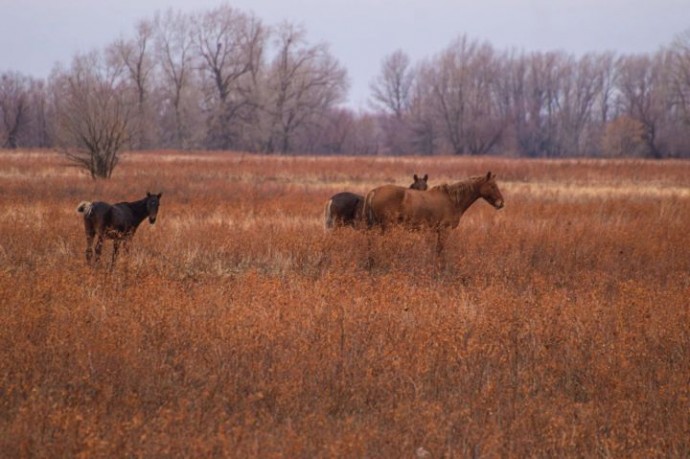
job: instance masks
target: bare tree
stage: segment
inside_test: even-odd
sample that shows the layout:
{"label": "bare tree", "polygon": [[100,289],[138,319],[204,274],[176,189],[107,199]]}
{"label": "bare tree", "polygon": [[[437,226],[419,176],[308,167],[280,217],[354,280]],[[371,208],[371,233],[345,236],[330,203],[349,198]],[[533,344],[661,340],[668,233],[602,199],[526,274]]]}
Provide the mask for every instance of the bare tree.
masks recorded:
{"label": "bare tree", "polygon": [[136,109],[127,93],[128,86],[117,70],[108,65],[98,52],[75,56],[69,70],[56,69],[52,76],[52,92],[56,118],[56,140],[61,151],[78,166],[88,170],[92,178],[109,178],[117,164],[121,151],[130,138],[130,126]]}
{"label": "bare tree", "polygon": [[237,146],[243,123],[251,121],[257,108],[255,91],[266,39],[266,31],[260,20],[252,15],[243,13],[226,4],[195,18],[194,35],[196,50],[200,58],[200,64],[208,89],[208,102],[211,147],[230,148]]}
{"label": "bare tree", "polygon": [[152,108],[149,100],[151,90],[154,67],[152,52],[153,25],[151,21],[143,20],[136,23],[135,36],[130,39],[118,39],[105,49],[106,55],[110,65],[114,68],[121,69],[132,86],[137,108],[132,132],[131,147],[137,149],[144,149],[150,147],[152,140]]}
{"label": "bare tree", "polygon": [[278,28],[276,34],[276,44],[277,52],[270,66],[267,78],[266,100],[264,107],[270,120],[269,136],[265,145],[265,151],[285,153],[291,151],[291,141],[298,130],[311,123],[317,122],[330,109],[343,98],[347,87],[346,71],[332,56],[324,44],[310,46],[306,43],[304,30],[289,23],[283,23]]}
{"label": "bare tree", "polygon": [[409,112],[409,133],[410,150],[417,153],[427,155],[435,154],[439,148],[440,140],[440,130],[434,112],[434,108],[430,102],[432,98],[430,85],[425,83],[429,80],[428,72],[424,72],[422,65],[416,72],[416,76],[411,92]]}
{"label": "bare tree", "polygon": [[412,100],[412,90],[415,78],[414,70],[411,66],[409,56],[399,49],[382,60],[380,73],[372,82],[370,86],[372,92],[371,104],[379,113],[378,117],[385,139],[383,150],[396,154],[402,154],[414,152],[414,131],[411,125],[411,115],[410,111]]}
{"label": "bare tree", "polygon": [[501,110],[500,99],[500,65],[493,47],[486,44],[479,47],[470,69],[471,75],[468,98],[469,106],[467,127],[465,135],[468,152],[473,155],[485,154],[491,152],[500,139],[507,123],[507,118]]}
{"label": "bare tree", "polygon": [[626,56],[621,58],[618,63],[618,79],[619,101],[623,111],[627,116],[640,122],[644,126],[645,130],[643,138],[647,147],[649,156],[656,158],[663,158],[663,152],[659,144],[659,131],[663,124],[665,98],[663,81],[664,53],[659,53],[655,56]]}
{"label": "bare tree", "polygon": [[612,101],[614,91],[614,56],[609,53],[598,55],[590,54],[578,59],[561,52],[538,53],[505,55],[502,59],[500,101],[501,113],[509,119],[508,133],[503,149],[524,156],[557,156],[599,153],[604,127],[613,114]]}
{"label": "bare tree", "polygon": [[690,157],[690,28],[676,37],[670,48],[670,66],[669,70],[670,88],[670,105],[668,109],[670,113],[671,135],[670,149],[675,156]]}
{"label": "bare tree", "polygon": [[408,109],[409,109],[412,85],[414,80],[414,73],[410,66],[410,60],[408,55],[401,50],[398,50],[383,59],[381,67],[381,72],[370,86],[372,93],[373,105],[388,111],[400,120]]}
{"label": "bare tree", "polygon": [[164,145],[186,149],[198,144],[195,132],[201,132],[201,128],[197,114],[199,110],[201,94],[196,91],[196,80],[194,72],[194,50],[191,19],[186,15],[170,10],[157,16],[154,21],[154,30],[156,57],[160,70],[159,83],[163,104],[161,111],[161,122],[162,140]]}
{"label": "bare tree", "polygon": [[425,80],[431,89],[429,102],[439,122],[439,129],[453,154],[483,154],[491,151],[500,138],[505,127],[506,120],[501,117],[497,99],[497,63],[493,49],[490,45],[469,41],[464,35],[454,42],[435,59],[429,62],[424,70]]}
{"label": "bare tree", "polygon": [[33,147],[46,148],[52,146],[51,120],[52,118],[50,111],[48,100],[49,96],[45,81],[42,79],[30,79],[29,86],[29,121],[24,138],[23,145]]}
{"label": "bare tree", "polygon": [[672,72],[674,96],[676,105],[679,109],[686,126],[690,127],[690,28],[676,37],[672,45],[673,59],[673,67]]}
{"label": "bare tree", "polygon": [[7,72],[0,75],[0,145],[4,148],[16,149],[19,145],[19,140],[22,130],[26,129],[29,119],[29,78],[14,72]]}
{"label": "bare tree", "polygon": [[595,57],[590,54],[577,59],[571,56],[563,60],[563,69],[560,95],[558,100],[559,122],[558,150],[563,154],[574,155],[581,155],[587,153],[587,149],[591,147],[591,142],[587,135],[587,128],[592,126],[593,107],[596,100],[596,96],[601,93],[601,89],[603,82],[597,67]]}
{"label": "bare tree", "polygon": [[601,125],[605,125],[608,121],[618,115],[615,111],[615,101],[614,101],[616,82],[616,56],[611,51],[594,56],[597,75],[600,85],[594,108],[593,109],[596,117]]}
{"label": "bare tree", "polygon": [[561,122],[563,118],[562,111],[565,98],[564,79],[572,70],[569,57],[561,52],[537,53],[520,57],[513,65],[512,72],[514,93],[513,100],[514,107],[513,120],[519,154],[532,157],[551,156],[559,156],[563,154],[563,148],[561,142]]}

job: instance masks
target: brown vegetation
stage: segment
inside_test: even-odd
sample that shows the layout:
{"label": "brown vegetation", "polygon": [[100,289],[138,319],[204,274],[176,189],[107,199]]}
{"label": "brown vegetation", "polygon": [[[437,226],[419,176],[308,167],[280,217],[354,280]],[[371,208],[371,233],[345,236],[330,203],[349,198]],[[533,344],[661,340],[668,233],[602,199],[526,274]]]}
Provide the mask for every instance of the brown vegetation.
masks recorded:
{"label": "brown vegetation", "polygon": [[[94,182],[54,154],[22,152],[0,154],[0,448],[7,457],[181,457],[412,457],[420,446],[436,457],[598,457],[687,457],[690,453],[690,256],[690,163],[677,161],[535,161],[485,158],[351,158],[263,157],[235,154],[132,153],[124,155],[116,178]],[[347,189],[362,194],[380,183],[406,183],[413,172],[430,173],[432,185],[489,171],[495,171],[507,206],[499,213],[482,201],[470,209],[451,236],[441,263],[437,263],[429,234],[400,232],[384,237],[348,229],[323,232],[322,206],[331,194]],[[143,225],[135,236],[129,256],[121,258],[114,273],[85,266],[82,220],[73,209],[82,200],[130,201],[150,189],[165,192],[156,226]]]}

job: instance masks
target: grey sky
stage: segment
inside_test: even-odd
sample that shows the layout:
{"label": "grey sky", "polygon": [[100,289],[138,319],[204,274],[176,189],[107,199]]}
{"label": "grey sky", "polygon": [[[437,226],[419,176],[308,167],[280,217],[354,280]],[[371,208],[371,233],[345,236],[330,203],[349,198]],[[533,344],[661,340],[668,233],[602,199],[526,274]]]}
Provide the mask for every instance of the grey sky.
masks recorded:
{"label": "grey sky", "polygon": [[[351,85],[349,103],[354,108],[366,108],[370,83],[379,71],[381,59],[397,49],[405,50],[414,60],[435,55],[462,33],[473,39],[486,40],[500,50],[513,48],[519,50],[564,50],[578,55],[590,51],[612,50],[622,53],[652,52],[670,43],[677,34],[690,27],[690,0],[381,0],[235,0],[228,3],[244,11],[252,11],[268,25],[287,20],[305,25],[311,43],[326,41],[333,54],[348,69]],[[122,35],[130,35],[137,20],[152,17],[156,11],[171,8],[184,11],[207,10],[220,4],[222,0],[0,0],[0,71],[14,70],[37,77],[46,77],[56,62],[68,63],[75,53],[101,47]]]}

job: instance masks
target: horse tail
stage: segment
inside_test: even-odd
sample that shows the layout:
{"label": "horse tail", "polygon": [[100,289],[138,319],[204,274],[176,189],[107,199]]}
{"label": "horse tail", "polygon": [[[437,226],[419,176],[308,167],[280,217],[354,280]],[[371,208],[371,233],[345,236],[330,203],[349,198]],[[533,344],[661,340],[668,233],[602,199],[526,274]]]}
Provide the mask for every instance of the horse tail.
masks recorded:
{"label": "horse tail", "polygon": [[327,230],[333,229],[334,225],[334,219],[333,215],[332,208],[333,199],[329,199],[329,200],[326,204],[324,212],[324,229]]}
{"label": "horse tail", "polygon": [[371,190],[366,196],[364,201],[362,213],[363,213],[364,219],[368,227],[370,228],[377,223],[376,220],[376,216],[373,209],[372,204],[375,194],[375,190]]}
{"label": "horse tail", "polygon": [[83,201],[77,206],[76,211],[79,213],[81,213],[87,216],[90,214],[93,204],[92,202],[88,201]]}

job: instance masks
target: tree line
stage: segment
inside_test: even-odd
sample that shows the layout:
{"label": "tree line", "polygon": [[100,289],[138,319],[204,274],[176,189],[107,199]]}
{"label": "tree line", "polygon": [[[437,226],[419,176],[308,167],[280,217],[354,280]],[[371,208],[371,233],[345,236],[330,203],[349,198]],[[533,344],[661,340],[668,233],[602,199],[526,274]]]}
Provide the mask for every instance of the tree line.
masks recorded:
{"label": "tree line", "polygon": [[372,86],[372,97],[380,111],[386,114],[379,121],[387,151],[408,153],[497,154],[530,157],[602,156],[609,157],[631,156],[657,158],[690,156],[690,30],[677,37],[671,45],[652,54],[618,55],[612,52],[587,54],[579,57],[563,52],[534,52],[498,51],[489,44],[460,37],[436,55],[414,65],[403,51],[398,51],[383,59],[381,72]]}
{"label": "tree line", "polygon": [[592,156],[690,157],[690,29],[653,54],[620,55],[610,52],[577,56],[560,51],[544,52],[504,51],[462,35],[436,54],[414,63],[403,50],[384,57],[376,79],[371,84],[371,109],[360,113],[343,105],[348,89],[347,71],[324,43],[310,44],[302,27],[286,22],[271,27],[252,14],[224,5],[193,14],[169,10],[137,23],[131,36],[119,38],[102,49],[75,55],[69,64],[58,64],[46,80],[10,71],[0,75],[0,147],[57,148],[97,176],[109,176],[122,149],[236,150],[269,153],[364,154],[498,154],[533,157]]}

